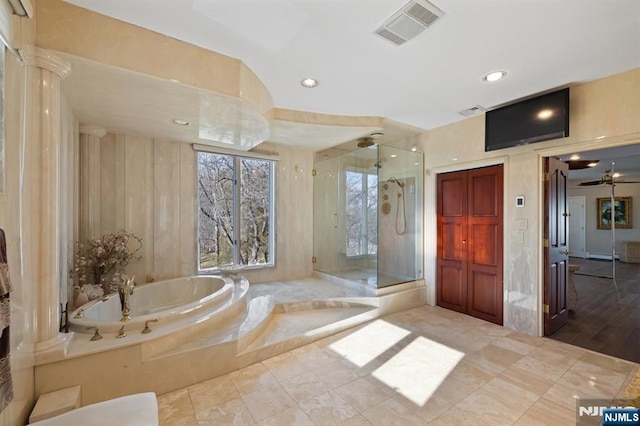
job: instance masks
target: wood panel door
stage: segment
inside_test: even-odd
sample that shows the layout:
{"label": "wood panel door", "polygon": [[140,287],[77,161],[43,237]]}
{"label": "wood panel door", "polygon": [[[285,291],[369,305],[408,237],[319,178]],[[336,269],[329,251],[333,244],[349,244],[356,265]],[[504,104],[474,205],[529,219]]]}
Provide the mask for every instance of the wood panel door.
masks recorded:
{"label": "wood panel door", "polygon": [[437,209],[438,219],[437,300],[438,305],[501,325],[503,321],[503,166],[490,167],[438,175],[438,204]]}
{"label": "wood panel door", "polygon": [[568,299],[567,295],[568,271],[568,224],[567,197],[568,165],[556,158],[545,158],[545,219],[544,244],[545,266],[544,329],[546,335],[550,335],[568,322]]}

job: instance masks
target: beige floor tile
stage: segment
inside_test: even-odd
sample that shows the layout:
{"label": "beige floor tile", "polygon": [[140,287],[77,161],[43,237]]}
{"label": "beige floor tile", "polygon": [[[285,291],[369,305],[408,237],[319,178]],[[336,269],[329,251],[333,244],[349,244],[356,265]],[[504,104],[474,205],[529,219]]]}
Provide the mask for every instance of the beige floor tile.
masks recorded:
{"label": "beige floor tile", "polygon": [[484,386],[483,385],[482,391],[486,393],[496,400],[509,407],[510,411],[515,412],[521,415],[539,399],[540,395],[511,382],[498,377],[492,380]]}
{"label": "beige floor tile", "polygon": [[448,376],[461,382],[472,386],[478,389],[495,377],[495,374],[492,374],[478,367],[467,361],[465,357],[450,373]]}
{"label": "beige floor tile", "polygon": [[512,367],[503,371],[498,377],[521,388],[533,393],[538,396],[540,396],[547,392],[554,382],[538,375],[530,373],[520,369]]}
{"label": "beige floor tile", "polygon": [[350,405],[336,393],[333,390],[316,397],[303,401],[299,403],[300,408],[306,413],[317,426],[333,426],[341,423],[357,415],[358,411]]}
{"label": "beige floor tile", "polygon": [[314,424],[304,411],[296,406],[283,411],[263,420],[258,423],[259,426],[314,426]]}
{"label": "beige floor tile", "polygon": [[194,416],[194,411],[188,391],[186,388],[175,391],[158,396],[158,410],[160,423],[167,425],[171,425],[176,424],[183,419],[187,419]]}
{"label": "beige floor tile", "polygon": [[201,426],[196,417],[195,414],[192,414],[187,417],[184,417],[177,419],[169,421],[160,421],[159,424],[161,426]]}
{"label": "beige floor tile", "polygon": [[523,358],[522,354],[504,348],[493,344],[490,344],[485,347],[470,355],[464,358],[466,361],[485,371],[490,374],[497,375]]}
{"label": "beige floor tile", "polygon": [[567,388],[580,390],[597,398],[605,398],[612,399],[619,391],[621,386],[627,377],[627,374],[619,373],[615,371],[606,369],[594,364],[578,361],[557,381],[558,384],[566,386]]}
{"label": "beige floor tile", "polygon": [[269,386],[279,384],[278,380],[270,372],[262,363],[257,363],[231,373],[228,375],[236,388],[240,395],[251,393],[265,386]]}
{"label": "beige floor tile", "polygon": [[321,348],[313,344],[313,349],[306,351],[302,353],[295,353],[297,357],[308,369],[312,370],[326,366],[331,364],[337,360],[341,360],[343,358],[341,356],[332,351]]}
{"label": "beige floor tile", "polygon": [[569,388],[561,384],[555,383],[542,397],[542,399],[552,402],[556,405],[568,410],[575,412],[577,405],[577,400],[582,399],[594,399],[594,397],[590,394],[581,389],[575,389]]}
{"label": "beige floor tile", "polygon": [[475,386],[467,383],[461,382],[453,378],[449,377],[442,383],[424,400],[424,389],[412,389],[410,393],[414,396],[410,397],[400,395],[396,395],[394,399],[425,421],[428,422],[439,416],[464,399],[479,388]]}
{"label": "beige floor tile", "polygon": [[340,423],[340,426],[370,426],[373,424],[363,416],[360,414],[357,415],[350,418],[344,422]]}
{"label": "beige floor tile", "polygon": [[521,426],[547,426],[551,425],[556,426],[574,426],[576,423],[576,419],[575,412],[559,406],[545,399],[540,399],[522,416],[518,420],[514,425]]}
{"label": "beige floor tile", "polygon": [[637,364],[632,362],[613,357],[607,355],[590,352],[586,352],[580,359],[580,361],[591,364],[596,365],[605,369],[610,370],[627,375],[635,368],[637,368]]}
{"label": "beige floor tile", "polygon": [[514,367],[519,368],[532,374],[536,374],[546,379],[555,381],[563,375],[577,360],[576,358],[566,357],[561,353],[538,347],[532,352],[514,364]]}
{"label": "beige floor tile", "polygon": [[527,355],[533,351],[537,346],[522,342],[513,337],[513,334],[510,334],[494,341],[493,344],[500,347],[519,353],[523,355]]}
{"label": "beige floor tile", "polygon": [[516,412],[513,408],[494,398],[491,394],[481,389],[473,393],[440,416],[432,422],[433,424],[450,425],[497,425],[512,425],[526,410],[527,406],[520,412]]}
{"label": "beige floor tile", "polygon": [[196,413],[201,410],[207,409],[213,405],[217,405],[230,400],[238,398],[240,396],[228,375],[220,377],[203,382],[188,387],[189,394],[194,409]]}
{"label": "beige floor tile", "polygon": [[540,348],[548,350],[561,355],[565,358],[572,358],[577,360],[589,352],[585,349],[558,341],[546,338],[542,338],[543,342]]}
{"label": "beige floor tile", "polygon": [[373,424],[382,426],[397,425],[415,425],[419,426],[424,424],[424,420],[414,414],[408,409],[394,399],[390,398],[360,413]]}
{"label": "beige floor tile", "polygon": [[529,345],[537,347],[545,343],[546,339],[539,337],[532,336],[518,332],[514,332],[509,335],[509,338]]}
{"label": "beige floor tile", "polygon": [[270,373],[280,381],[286,380],[310,371],[310,370],[298,357],[291,353],[289,352],[263,361],[262,364],[268,369]]}
{"label": "beige floor tile", "polygon": [[350,367],[343,362],[337,360],[322,367],[313,370],[313,373],[317,375],[321,381],[328,385],[330,389],[334,389],[356,380],[361,377],[357,372],[358,368],[352,365]]}
{"label": "beige floor tile", "polygon": [[206,409],[201,410],[196,413],[196,416],[200,425],[232,425],[236,426],[251,425],[255,424],[254,418],[252,416],[241,398],[236,398],[219,404],[213,405]]}
{"label": "beige floor tile", "polygon": [[338,395],[359,412],[367,409],[389,398],[389,393],[384,391],[379,387],[374,385],[365,379],[362,378],[333,390]]}
{"label": "beige floor tile", "polygon": [[312,372],[308,372],[298,376],[294,377],[281,383],[283,387],[295,401],[299,402],[319,395],[331,390],[331,387],[320,379],[317,375]]}
{"label": "beige floor tile", "polygon": [[295,401],[291,397],[280,384],[263,387],[254,392],[248,394],[242,395],[242,400],[256,422],[279,413],[296,405]]}

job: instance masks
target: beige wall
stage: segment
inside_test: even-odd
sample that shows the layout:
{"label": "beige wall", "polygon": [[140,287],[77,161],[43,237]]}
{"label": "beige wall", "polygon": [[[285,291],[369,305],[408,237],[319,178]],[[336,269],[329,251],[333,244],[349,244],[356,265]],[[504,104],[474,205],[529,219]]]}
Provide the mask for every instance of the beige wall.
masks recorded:
{"label": "beige wall", "polygon": [[[592,255],[600,255],[611,256],[611,230],[597,229],[597,198],[609,198],[611,195],[610,186],[604,185],[603,186],[570,188],[568,192],[569,196],[585,196],[585,224],[586,252]],[[640,241],[640,203],[640,184],[617,184],[615,187],[615,197],[632,197],[632,204],[636,204],[631,216],[633,228],[629,229],[624,229],[616,228],[616,252],[620,253],[620,242],[626,240]]]}
{"label": "beige wall", "polygon": [[[96,191],[100,191],[100,233],[107,233],[125,229],[141,237],[143,241],[142,258],[129,264],[127,274],[135,274],[139,283],[191,275],[197,273],[196,244],[197,233],[196,164],[196,153],[189,144],[140,136],[107,134],[100,141],[100,183]],[[281,280],[309,276],[311,272],[312,232],[312,151],[278,144],[262,144],[259,149],[278,156],[276,184],[276,267],[243,272],[251,282]],[[81,199],[80,206],[81,211],[88,200]],[[80,228],[93,228],[88,224],[80,223]]]}
{"label": "beige wall", "polygon": [[[423,136],[422,147],[425,153],[426,174],[425,187],[425,256],[426,282],[430,289],[430,303],[435,303],[435,256],[436,252],[435,201],[436,177],[438,173],[501,163],[505,164],[504,326],[534,335],[541,333],[542,317],[541,312],[543,283],[542,266],[542,188],[541,167],[542,157],[586,150],[640,142],[640,122],[637,118],[640,114],[640,68],[590,83],[571,86],[570,137],[558,140],[484,153],[484,116],[476,117],[426,132]],[[522,219],[526,220],[527,228],[520,231],[525,242],[519,243],[516,238],[516,226]],[[515,198],[519,195],[525,195],[525,208],[515,208]]]}

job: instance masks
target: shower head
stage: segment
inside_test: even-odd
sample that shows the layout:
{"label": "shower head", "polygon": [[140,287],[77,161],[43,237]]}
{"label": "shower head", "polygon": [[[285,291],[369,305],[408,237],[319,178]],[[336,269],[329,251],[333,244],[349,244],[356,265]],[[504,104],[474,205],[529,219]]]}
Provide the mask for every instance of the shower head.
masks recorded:
{"label": "shower head", "polygon": [[392,177],[388,179],[388,182],[395,183],[399,185],[401,189],[402,188],[403,188],[405,184],[402,182],[401,182],[396,178],[392,176]]}
{"label": "shower head", "polygon": [[363,138],[362,138],[358,141],[357,146],[360,148],[366,148],[371,146],[374,145],[374,141],[373,138],[369,137],[365,137]]}

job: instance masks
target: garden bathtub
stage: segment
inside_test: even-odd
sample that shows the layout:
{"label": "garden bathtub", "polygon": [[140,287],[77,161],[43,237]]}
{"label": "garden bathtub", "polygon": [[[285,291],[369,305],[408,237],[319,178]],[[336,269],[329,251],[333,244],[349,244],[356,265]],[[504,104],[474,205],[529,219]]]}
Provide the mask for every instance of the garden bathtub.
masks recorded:
{"label": "garden bathtub", "polygon": [[234,282],[229,278],[218,276],[192,276],[162,281],[136,286],[133,293],[130,297],[130,320],[122,322],[122,311],[119,297],[117,293],[112,294],[105,300],[97,299],[82,306],[70,314],[69,319],[70,329],[79,332],[88,333],[93,327],[97,327],[101,334],[118,332],[123,325],[127,331],[136,330],[141,331],[148,320],[157,320],[158,324],[150,326],[161,326],[174,322],[192,317],[197,318],[212,310],[232,297]]}

